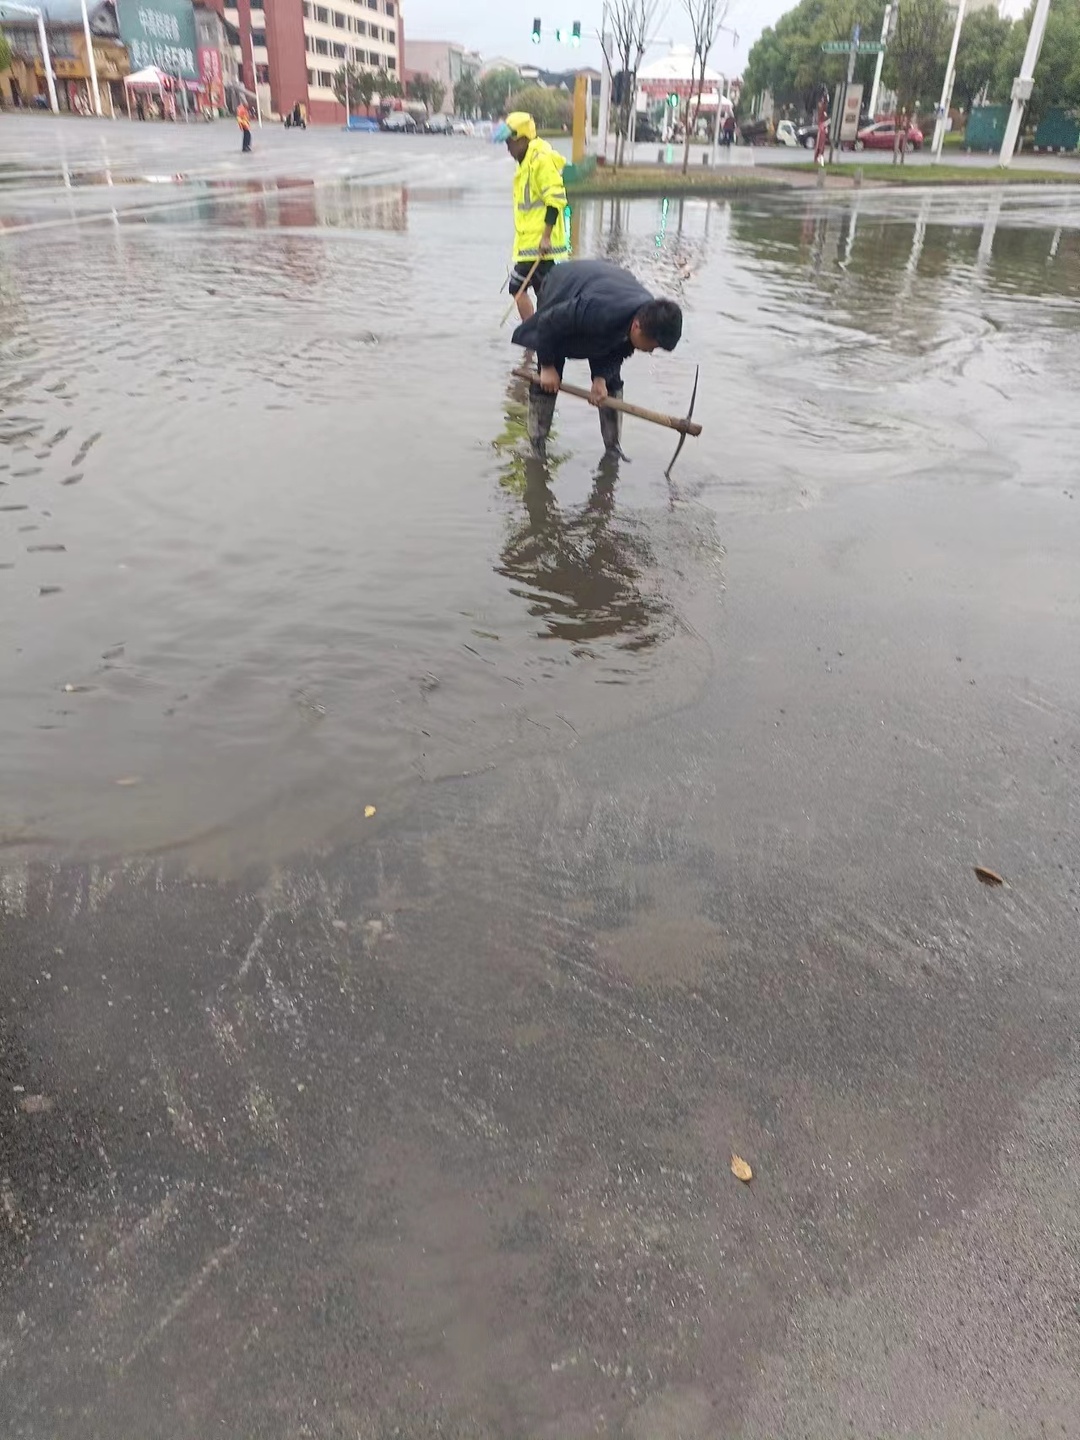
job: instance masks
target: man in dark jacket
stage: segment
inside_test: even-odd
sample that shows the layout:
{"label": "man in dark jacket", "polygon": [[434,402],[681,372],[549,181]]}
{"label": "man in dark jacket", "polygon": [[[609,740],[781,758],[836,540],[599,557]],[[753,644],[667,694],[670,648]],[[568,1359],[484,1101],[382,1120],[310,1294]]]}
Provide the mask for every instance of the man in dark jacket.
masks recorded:
{"label": "man in dark jacket", "polygon": [[[682,334],[682,312],[674,301],[654,298],[630,273],[604,260],[579,260],[556,266],[544,284],[536,313],[513,332],[513,342],[536,352],[539,375],[530,387],[529,437],[537,451],[542,454],[553,417],[556,396],[567,358],[588,359],[592,375],[591,400],[597,406],[606,397],[620,398],[623,391],[621,365],[635,351],[674,350]],[[618,451],[621,416],[607,407],[599,409],[601,432],[607,451]]]}

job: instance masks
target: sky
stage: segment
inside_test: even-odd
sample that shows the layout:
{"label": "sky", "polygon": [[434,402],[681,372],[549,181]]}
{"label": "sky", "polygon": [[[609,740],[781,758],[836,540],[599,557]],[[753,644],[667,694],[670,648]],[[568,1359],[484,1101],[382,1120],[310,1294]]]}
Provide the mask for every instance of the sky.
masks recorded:
{"label": "sky", "polygon": [[[600,46],[595,37],[601,20],[601,0],[519,0],[422,0],[401,0],[406,37],[459,41],[488,58],[499,56],[553,70],[600,65]],[[733,0],[725,22],[739,37],[723,32],[709,60],[712,67],[731,77],[742,73],[751,46],[762,31],[793,5],[796,0]],[[657,44],[647,52],[647,59],[663,55],[671,43],[688,44],[691,37],[682,0],[672,0],[657,28]],[[553,32],[561,26],[569,29],[575,20],[581,21],[583,41],[578,51],[556,43]],[[530,43],[533,17],[541,17],[543,41],[539,47]],[[1022,12],[1026,0],[1005,0],[1004,12],[1014,16]]]}
{"label": "sky", "polygon": [[[600,68],[600,49],[596,36],[601,20],[601,0],[511,0],[469,0],[466,5],[449,0],[401,0],[406,38],[456,40],[488,57],[500,56],[554,70],[590,65]],[[744,67],[749,49],[763,28],[773,23],[795,0],[733,0],[725,23],[739,33],[737,46],[731,34],[722,33],[709,63],[723,73],[737,75]],[[658,43],[647,52],[647,58],[657,58],[668,50],[670,42],[689,44],[690,34],[682,0],[673,0],[657,29]],[[579,50],[556,43],[553,32],[561,26],[569,29],[575,20],[581,21],[583,40]],[[533,16],[541,17],[543,41],[538,47],[530,43]]]}

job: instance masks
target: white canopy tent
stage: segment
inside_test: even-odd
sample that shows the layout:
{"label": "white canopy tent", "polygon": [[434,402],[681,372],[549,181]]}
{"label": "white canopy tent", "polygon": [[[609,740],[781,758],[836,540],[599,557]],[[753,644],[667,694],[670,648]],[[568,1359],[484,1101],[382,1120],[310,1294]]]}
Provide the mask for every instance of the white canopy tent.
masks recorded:
{"label": "white canopy tent", "polygon": [[[638,89],[637,106],[639,111],[647,109],[649,105],[670,92],[677,92],[686,99],[696,95],[698,75],[694,62],[694,54],[690,47],[673,45],[667,54],[642,65],[637,74]],[[710,111],[715,110],[725,101],[726,78],[712,67],[705,66],[701,98],[701,109]]]}
{"label": "white canopy tent", "polygon": [[172,78],[154,66],[150,66],[126,76],[124,82],[129,121],[131,117],[131,90],[157,91],[161,100],[162,112],[165,113],[165,94],[174,88],[175,83]]}

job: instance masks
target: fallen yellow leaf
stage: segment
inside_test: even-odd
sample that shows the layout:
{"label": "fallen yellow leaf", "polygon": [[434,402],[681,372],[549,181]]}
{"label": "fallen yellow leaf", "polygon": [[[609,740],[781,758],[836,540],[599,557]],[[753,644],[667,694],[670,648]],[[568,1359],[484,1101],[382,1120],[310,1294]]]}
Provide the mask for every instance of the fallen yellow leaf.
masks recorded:
{"label": "fallen yellow leaf", "polygon": [[1003,886],[1004,881],[1001,875],[987,867],[976,865],[973,870],[981,883],[993,887]]}
{"label": "fallen yellow leaf", "polygon": [[376,807],[372,805],[366,805],[364,808],[364,814],[365,818],[372,818],[376,813]]}
{"label": "fallen yellow leaf", "polygon": [[732,1154],[730,1167],[733,1174],[741,1181],[748,1184],[753,1178],[753,1172],[751,1167],[746,1161],[736,1154]]}

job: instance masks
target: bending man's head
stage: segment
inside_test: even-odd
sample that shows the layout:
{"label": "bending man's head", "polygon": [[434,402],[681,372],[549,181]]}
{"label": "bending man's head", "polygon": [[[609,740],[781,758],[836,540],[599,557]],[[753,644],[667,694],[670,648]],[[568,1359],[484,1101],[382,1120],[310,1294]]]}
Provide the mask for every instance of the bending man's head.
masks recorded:
{"label": "bending man's head", "polygon": [[648,302],[637,311],[631,323],[629,338],[635,350],[650,352],[658,348],[673,352],[682,336],[682,313],[678,304],[668,299],[656,299]]}

